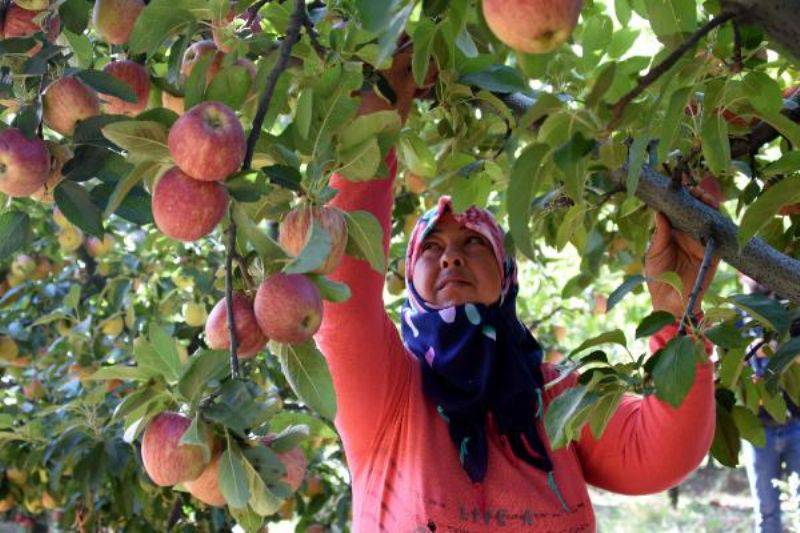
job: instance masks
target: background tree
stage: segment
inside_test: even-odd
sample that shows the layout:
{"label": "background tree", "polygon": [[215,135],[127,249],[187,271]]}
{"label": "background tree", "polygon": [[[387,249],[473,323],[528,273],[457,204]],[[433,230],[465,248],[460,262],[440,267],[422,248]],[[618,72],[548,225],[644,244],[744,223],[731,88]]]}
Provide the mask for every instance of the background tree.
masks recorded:
{"label": "background tree", "polygon": [[[736,293],[733,270],[723,268],[707,294],[704,318],[685,327],[701,331],[719,347],[715,458],[735,466],[740,436],[759,444],[765,437],[756,414],[761,404],[780,420],[786,411],[782,393],[800,403],[799,342],[788,335],[800,298],[798,248],[800,108],[797,0],[764,2],[668,0],[544,1],[333,0],[328,2],[225,0],[4,0],[0,5],[0,129],[0,266],[6,273],[0,300],[3,411],[0,415],[0,509],[27,523],[50,508],[49,520],[87,531],[108,525],[125,529],[218,528],[237,522],[248,531],[296,513],[303,528],[319,522],[345,528],[349,511],[348,477],[332,422],[336,409],[330,375],[311,337],[321,321],[321,301],[348,299],[349,289],[326,278],[343,253],[362,258],[387,277],[387,307],[396,314],[401,299],[405,242],[416,217],[442,194],[450,194],[459,210],[473,203],[491,208],[509,229],[509,241],[523,261],[520,314],[562,363],[564,372],[581,371],[580,384],[556,400],[547,414],[547,429],[555,446],[565,446],[587,422],[599,434],[624,391],[651,392],[674,404],[680,402],[694,379],[693,337],[679,337],[649,360],[641,340],[680,316],[649,311],[640,294],[645,281],[672,287],[687,310],[692,308],[692,287],[673,274],[646,280],[642,261],[655,208],[732,266],[775,290],[784,301]],[[368,213],[341,213],[323,206],[336,192],[327,185],[333,171],[358,181],[386,174],[384,158],[393,146],[400,160],[390,258],[381,256],[379,225]],[[384,71],[398,54],[410,53],[408,73],[420,88],[404,125],[393,108],[398,98]],[[778,343],[765,381],[751,380],[748,331],[759,325]],[[686,189],[702,180],[718,183],[728,200],[716,212]],[[357,117],[362,88],[385,98],[388,110]]]}

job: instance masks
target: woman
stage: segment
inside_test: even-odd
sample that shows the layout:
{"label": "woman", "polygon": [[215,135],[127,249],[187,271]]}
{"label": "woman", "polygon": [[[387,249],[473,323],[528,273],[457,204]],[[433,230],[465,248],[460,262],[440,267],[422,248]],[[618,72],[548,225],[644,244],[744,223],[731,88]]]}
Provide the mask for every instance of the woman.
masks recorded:
{"label": "woman", "polygon": [[[678,410],[654,397],[625,396],[599,441],[586,429],[578,442],[555,451],[550,448],[542,422],[549,402],[578,380],[574,374],[546,391],[544,385],[558,376],[553,367],[542,362],[542,349],[515,316],[516,264],[503,248],[502,231],[488,211],[473,207],[461,215],[454,212],[447,196],[419,220],[411,236],[406,259],[407,300],[402,311],[402,337],[384,310],[382,299],[383,277],[363,261],[346,257],[331,277],[352,287],[352,297],[344,303],[325,303],[324,320],[316,339],[330,367],[338,402],[337,424],[352,476],[354,532],[467,531],[592,531],[596,527],[586,483],[621,493],[638,494],[661,491],[678,483],[699,464],[709,448],[714,433],[714,392],[712,363],[699,363],[694,385]],[[376,216],[383,229],[384,254],[388,251],[396,160],[389,154],[389,177],[358,184],[333,175],[330,185],[340,191],[330,204],[347,211],[366,210]],[[648,276],[674,269],[690,288],[702,257],[702,247],[685,235],[672,231],[665,216],[659,214],[647,261]],[[400,55],[385,76],[397,95],[397,109],[404,119],[415,91],[408,72],[408,55]],[[681,315],[680,296],[661,284],[650,287],[655,308]],[[651,350],[656,351],[677,331],[669,326],[650,339]],[[364,94],[361,111],[365,113],[388,106],[374,95]]]}

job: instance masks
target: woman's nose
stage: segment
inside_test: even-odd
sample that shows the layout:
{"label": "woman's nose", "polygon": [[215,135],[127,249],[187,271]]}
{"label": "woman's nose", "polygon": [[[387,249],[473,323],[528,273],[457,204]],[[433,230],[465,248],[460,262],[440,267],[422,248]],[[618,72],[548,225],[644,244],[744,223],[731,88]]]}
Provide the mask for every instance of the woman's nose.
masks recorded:
{"label": "woman's nose", "polygon": [[463,258],[461,254],[461,251],[449,245],[442,254],[440,260],[440,264],[441,268],[447,268],[453,266],[459,267],[463,266]]}

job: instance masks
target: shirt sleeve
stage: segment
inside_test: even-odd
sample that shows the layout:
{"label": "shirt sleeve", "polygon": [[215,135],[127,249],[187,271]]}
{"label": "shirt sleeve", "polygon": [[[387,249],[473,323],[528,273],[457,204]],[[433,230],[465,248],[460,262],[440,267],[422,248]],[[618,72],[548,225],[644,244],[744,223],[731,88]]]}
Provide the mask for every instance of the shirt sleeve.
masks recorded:
{"label": "shirt sleeve", "polygon": [[[715,429],[715,390],[712,361],[697,364],[694,384],[678,409],[652,395],[644,397],[631,394],[625,395],[599,440],[595,439],[588,425],[584,428],[576,447],[586,481],[600,488],[624,494],[638,495],[663,491],[678,484],[697,467],[710,449]],[[677,332],[677,325],[668,325],[650,339],[650,349],[654,353],[663,347]],[[705,340],[706,353],[711,353],[712,345]]]}
{"label": "shirt sleeve", "polygon": [[[334,281],[346,283],[351,288],[351,296],[347,301],[338,303],[324,302],[323,321],[315,339],[327,362],[332,376],[337,402],[337,413],[335,423],[350,458],[372,450],[393,404],[402,400],[410,384],[412,361],[405,350],[396,327],[385,310],[383,300],[384,273],[377,273],[366,261],[344,256],[339,266],[329,277]],[[352,182],[339,175],[333,175],[329,184],[339,192],[328,205],[347,211],[368,211],[377,218],[383,231],[383,255],[388,255],[393,199],[392,187],[396,173],[396,157],[392,150],[386,159],[389,169],[389,177],[363,182]]]}

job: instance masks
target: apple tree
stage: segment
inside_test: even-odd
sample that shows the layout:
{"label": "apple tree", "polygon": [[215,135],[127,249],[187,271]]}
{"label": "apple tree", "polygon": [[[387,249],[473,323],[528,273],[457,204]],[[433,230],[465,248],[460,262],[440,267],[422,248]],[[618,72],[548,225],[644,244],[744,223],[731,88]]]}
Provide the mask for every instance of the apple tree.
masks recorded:
{"label": "apple tree", "polygon": [[[546,419],[553,446],[565,446],[587,423],[598,434],[625,391],[648,392],[677,405],[692,385],[699,333],[717,345],[717,431],[711,453],[725,465],[736,465],[740,436],[759,444],[765,437],[756,413],[761,405],[780,420],[789,400],[800,404],[800,341],[791,335],[800,297],[800,120],[798,0],[563,0],[385,0],[13,0],[0,1],[0,272],[6,273],[0,289],[0,468],[0,510],[24,524],[47,520],[78,529],[217,529],[237,524],[250,532],[280,519],[294,519],[302,529],[347,528],[350,500],[346,465],[333,424],[337,406],[327,364],[312,339],[322,320],[322,301],[346,301],[351,291],[328,277],[345,253],[367,262],[387,279],[387,308],[395,317],[403,292],[403,251],[415,219],[446,193],[460,210],[474,203],[491,209],[508,229],[508,242],[540,291],[522,293],[520,314],[555,355],[571,344],[562,371],[581,373],[580,383],[553,402]],[[688,287],[675,275],[646,278],[643,259],[654,210],[706,245],[706,265],[716,254],[730,266],[710,288],[702,318],[690,317],[705,271]],[[334,173],[359,182],[387,175],[386,158],[393,149],[399,160],[389,258],[382,254],[380,225],[369,212],[342,212],[325,204],[337,194],[328,181]],[[384,70],[401,54],[411,55],[407,76],[419,86],[410,109],[402,109]],[[646,282],[670,286],[683,300],[684,317],[647,309],[639,297]],[[768,378],[751,379],[751,332],[757,328],[765,332],[770,359]],[[684,333],[649,359],[640,340],[678,318]],[[714,184],[728,199],[717,210],[699,201],[687,189],[701,182]],[[737,269],[780,295],[773,299],[735,289]],[[557,278],[547,267],[566,253],[575,258],[569,279]],[[387,103],[383,111],[360,113],[363,95],[371,91]],[[570,321],[588,326],[565,341]]]}

